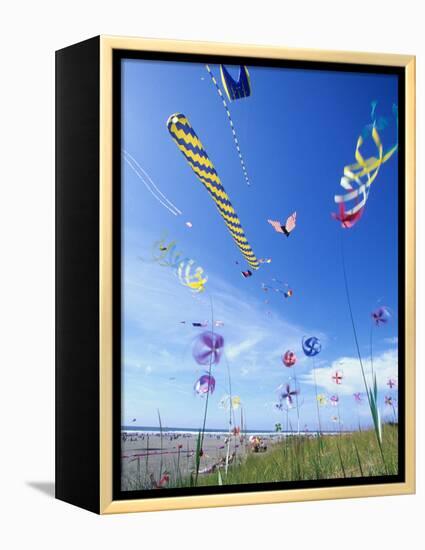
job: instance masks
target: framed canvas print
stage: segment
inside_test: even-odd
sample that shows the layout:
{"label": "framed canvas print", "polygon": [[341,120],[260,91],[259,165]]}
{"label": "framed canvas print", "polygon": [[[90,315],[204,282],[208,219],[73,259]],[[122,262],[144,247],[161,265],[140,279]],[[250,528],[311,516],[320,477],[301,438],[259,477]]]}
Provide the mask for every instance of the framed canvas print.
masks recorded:
{"label": "framed canvas print", "polygon": [[415,343],[414,282],[415,61],[412,56],[337,52],[108,37],[97,37],[56,52],[56,210],[57,214],[56,449],[56,497],[98,513],[106,513],[412,493],[415,485],[414,352]]}

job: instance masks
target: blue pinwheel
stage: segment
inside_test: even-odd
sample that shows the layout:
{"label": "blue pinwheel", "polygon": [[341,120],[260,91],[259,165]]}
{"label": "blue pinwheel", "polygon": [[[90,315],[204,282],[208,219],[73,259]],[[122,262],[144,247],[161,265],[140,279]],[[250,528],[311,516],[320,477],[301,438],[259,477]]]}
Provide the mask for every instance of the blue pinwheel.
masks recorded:
{"label": "blue pinwheel", "polygon": [[302,345],[304,353],[306,356],[311,357],[315,356],[320,353],[322,347],[320,341],[317,337],[313,336],[309,337],[304,337],[302,341]]}

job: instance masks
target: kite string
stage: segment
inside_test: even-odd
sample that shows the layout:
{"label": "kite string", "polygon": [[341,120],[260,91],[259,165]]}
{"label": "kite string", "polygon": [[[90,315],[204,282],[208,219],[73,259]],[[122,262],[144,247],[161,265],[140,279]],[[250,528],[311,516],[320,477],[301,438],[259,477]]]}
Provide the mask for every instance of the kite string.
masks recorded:
{"label": "kite string", "polygon": [[[175,216],[183,214],[162,192],[161,192],[147,172],[143,169],[134,157],[125,150],[121,150],[125,161],[148,190],[154,197],[159,202],[168,210]],[[154,189],[153,191],[152,186]]]}
{"label": "kite string", "polygon": [[238,138],[236,132],[235,126],[233,122],[231,114],[226,101],[222,92],[209,66],[210,65],[206,65],[206,69],[212,81],[221,100],[229,121],[230,127],[232,132],[233,138],[235,145],[239,158],[244,177],[247,185],[250,185],[250,182],[240,147]]}

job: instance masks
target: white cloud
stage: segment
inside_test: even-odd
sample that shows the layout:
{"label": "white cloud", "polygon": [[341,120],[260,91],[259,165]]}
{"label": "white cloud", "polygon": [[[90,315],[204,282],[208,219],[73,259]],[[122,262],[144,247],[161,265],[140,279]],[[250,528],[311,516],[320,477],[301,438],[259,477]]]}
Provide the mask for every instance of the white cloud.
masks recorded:
{"label": "white cloud", "polygon": [[[319,391],[330,393],[337,393],[340,395],[349,395],[355,392],[364,392],[364,384],[358,357],[342,357],[333,361],[330,366],[315,369],[317,383]],[[397,349],[391,349],[375,357],[373,363],[374,368],[377,378],[378,390],[387,390],[387,382],[389,378],[396,378],[398,369],[398,353]],[[300,382],[314,386],[314,372],[312,369],[310,372],[300,377]],[[371,377],[371,368],[369,359],[367,357],[362,359],[367,381],[370,383]],[[332,378],[332,377],[337,370],[343,374],[343,379],[341,384],[337,385]]]}
{"label": "white cloud", "polygon": [[261,337],[255,337],[250,339],[246,339],[241,342],[237,344],[231,345],[227,347],[226,352],[228,359],[233,360],[240,356],[241,354],[246,352],[250,350],[256,346],[261,341]]}
{"label": "white cloud", "polygon": [[398,338],[399,337],[396,336],[392,337],[384,338],[384,340],[383,340],[386,344],[393,345],[398,345]]}

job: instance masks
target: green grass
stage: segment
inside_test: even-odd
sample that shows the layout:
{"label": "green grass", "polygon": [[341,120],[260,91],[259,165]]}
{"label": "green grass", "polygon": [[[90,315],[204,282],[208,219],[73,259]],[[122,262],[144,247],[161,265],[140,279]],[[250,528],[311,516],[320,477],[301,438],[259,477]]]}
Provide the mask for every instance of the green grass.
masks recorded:
{"label": "green grass", "polygon": [[[291,436],[285,441],[272,445],[266,453],[250,453],[242,464],[237,464],[229,469],[227,477],[222,471],[222,484],[233,484],[262,483],[272,482],[358,477],[386,475],[386,471],[374,431],[361,432],[342,434],[338,436],[322,436],[320,444],[318,439],[314,438]],[[398,467],[398,434],[396,426],[386,425],[383,430],[383,437],[382,448],[386,466],[389,475],[397,475]],[[216,473],[205,476],[200,476],[198,480],[198,486],[218,485]]]}
{"label": "green grass", "polygon": [[[182,476],[180,469],[181,457],[177,456],[174,460],[174,464],[170,469],[170,481],[167,488],[227,485],[325,479],[394,475],[398,473],[398,425],[385,424],[382,431],[382,449],[385,465],[384,465],[374,429],[366,431],[333,435],[325,435],[320,438],[292,435],[281,442],[269,445],[266,453],[253,453],[249,451],[244,459],[239,456],[236,462],[229,467],[227,475],[223,469],[207,475],[199,475],[196,482],[196,459],[193,460],[192,475]],[[131,475],[124,480],[125,490],[140,490],[151,489],[150,474],[146,470],[140,475]]]}

